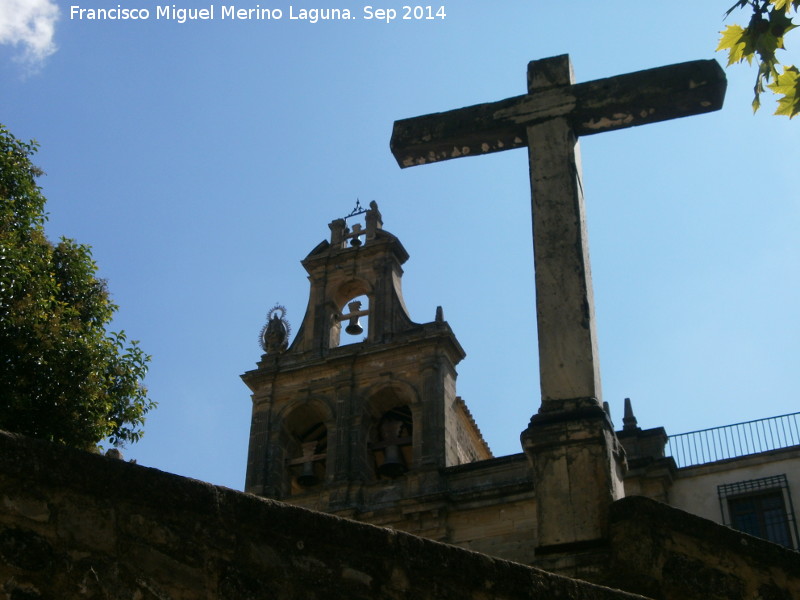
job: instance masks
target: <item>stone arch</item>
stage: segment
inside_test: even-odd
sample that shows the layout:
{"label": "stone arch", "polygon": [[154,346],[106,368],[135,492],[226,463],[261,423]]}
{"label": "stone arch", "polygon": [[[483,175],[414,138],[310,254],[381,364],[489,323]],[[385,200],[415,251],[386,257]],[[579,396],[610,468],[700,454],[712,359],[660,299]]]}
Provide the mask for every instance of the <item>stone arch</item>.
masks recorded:
{"label": "stone arch", "polygon": [[[342,331],[343,325],[340,316],[352,314],[357,311],[364,311],[368,314],[358,316],[351,320],[345,319],[344,326],[345,330],[350,324],[355,325],[356,319],[365,334],[369,338],[369,328],[370,316],[373,303],[373,288],[365,279],[354,278],[343,282],[334,288],[330,298],[330,308],[334,316],[331,320],[328,344],[329,349],[343,345]],[[356,343],[362,341],[361,333],[355,333],[352,340],[348,334],[346,343]],[[360,305],[351,305],[351,302],[358,302]]]}
{"label": "stone arch", "polygon": [[413,469],[419,463],[421,434],[421,412],[416,391],[406,383],[396,381],[373,387],[367,394],[367,403],[370,425],[368,434],[370,461],[376,479],[394,479]]}
{"label": "stone arch", "polygon": [[285,464],[283,486],[286,496],[304,493],[310,489],[323,483],[328,479],[329,465],[333,464],[332,455],[333,448],[329,448],[329,440],[333,439],[335,426],[334,415],[328,403],[321,399],[315,399],[291,402],[277,415],[278,419],[280,445],[283,451]]}

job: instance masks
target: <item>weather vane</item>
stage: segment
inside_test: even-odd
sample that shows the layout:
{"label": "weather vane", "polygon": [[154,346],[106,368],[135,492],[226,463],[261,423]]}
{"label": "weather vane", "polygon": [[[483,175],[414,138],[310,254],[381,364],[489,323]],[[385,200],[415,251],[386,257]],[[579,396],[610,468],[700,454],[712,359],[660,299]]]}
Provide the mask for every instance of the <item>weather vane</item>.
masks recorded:
{"label": "weather vane", "polygon": [[349,214],[344,217],[345,219],[362,214],[367,212],[367,209],[363,208],[360,203],[360,199],[358,197],[354,208]]}

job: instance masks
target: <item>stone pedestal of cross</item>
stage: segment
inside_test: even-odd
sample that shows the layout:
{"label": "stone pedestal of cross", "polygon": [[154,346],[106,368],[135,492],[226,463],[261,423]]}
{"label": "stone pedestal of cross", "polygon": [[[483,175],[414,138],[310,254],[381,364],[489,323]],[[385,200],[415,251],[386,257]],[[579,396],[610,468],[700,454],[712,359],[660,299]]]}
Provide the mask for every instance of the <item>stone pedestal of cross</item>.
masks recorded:
{"label": "stone pedestal of cross", "polygon": [[611,423],[602,408],[599,365],[579,150],[577,137],[717,110],[722,106],[725,90],[725,76],[716,61],[693,61],[575,85],[568,55],[533,61],[528,66],[528,94],[499,101],[395,122],[390,147],[401,168],[526,146],[529,152],[541,398],[541,407],[521,436],[523,447],[533,464],[537,487],[538,555],[557,554],[604,539],[606,534],[608,505],[623,495],[622,476],[624,460]]}

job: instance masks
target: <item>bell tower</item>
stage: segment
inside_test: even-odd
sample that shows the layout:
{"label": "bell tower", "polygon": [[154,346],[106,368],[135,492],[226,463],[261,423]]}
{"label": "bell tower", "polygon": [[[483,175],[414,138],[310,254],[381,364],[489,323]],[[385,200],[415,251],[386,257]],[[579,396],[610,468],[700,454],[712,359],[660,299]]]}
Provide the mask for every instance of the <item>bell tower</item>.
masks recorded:
{"label": "bell tower", "polygon": [[[262,336],[263,354],[255,369],[241,376],[252,392],[253,407],[245,491],[321,510],[354,516],[388,501],[411,497],[440,486],[440,469],[492,457],[464,402],[456,394],[456,365],[466,356],[438,306],[433,322],[415,324],[406,308],[401,290],[402,266],[410,257],[398,238],[385,230],[376,202],[367,209],[356,208],[349,216],[330,222],[330,239],[319,243],[302,262],[311,284],[307,309],[291,345],[285,308],[277,306],[270,311]],[[363,216],[364,222],[348,225],[348,220]]]}

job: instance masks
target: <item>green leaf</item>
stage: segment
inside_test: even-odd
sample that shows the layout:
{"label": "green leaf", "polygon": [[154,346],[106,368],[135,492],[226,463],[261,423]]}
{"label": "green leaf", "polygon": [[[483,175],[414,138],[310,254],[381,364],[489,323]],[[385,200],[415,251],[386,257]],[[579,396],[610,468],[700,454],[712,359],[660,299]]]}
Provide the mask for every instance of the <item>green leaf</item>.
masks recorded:
{"label": "green leaf", "polygon": [[767,67],[766,72],[774,71],[774,67],[777,62],[775,52],[782,42],[782,38],[775,37],[768,29],[767,31],[756,36],[754,42],[754,47],[760,58],[762,63]]}
{"label": "green leaf", "polygon": [[[784,75],[779,75],[778,68],[780,61],[776,55],[777,49],[785,49],[784,37],[790,31],[798,27],[788,16],[791,10],[799,10],[800,0],[738,0],[726,13],[726,18],[736,9],[749,7],[753,10],[747,27],[743,28],[738,25],[730,25],[722,32],[717,51],[728,50],[728,66],[747,60],[750,65],[754,60],[758,67],[752,105],[754,112],[760,107],[760,95],[767,88],[782,96],[778,101],[778,114],[792,117],[798,113],[798,97],[796,82],[793,75],[784,68]],[[777,86],[771,85],[771,81],[776,82]],[[780,76],[782,84],[777,81]],[[776,89],[784,90],[777,93]]]}
{"label": "green leaf", "polygon": [[748,5],[748,0],[738,0],[731,8],[727,10],[725,14],[725,18],[727,18],[731,13],[737,9],[742,8],[743,8]]}
{"label": "green leaf", "polygon": [[742,61],[747,40],[745,31],[740,25],[730,25],[721,33],[721,37],[716,51],[729,50],[729,55],[728,66]]}
{"label": "green leaf", "polygon": [[798,26],[793,23],[792,19],[786,16],[786,13],[778,10],[773,10],[769,16],[769,28],[771,33],[778,38],[778,47],[783,48],[783,36],[790,31],[798,27]]}
{"label": "green leaf", "polygon": [[778,101],[778,107],[774,115],[781,115],[791,118],[800,113],[800,71],[797,67],[792,66],[784,67],[783,73],[777,76],[774,82],[766,86],[775,93],[782,96]]}
{"label": "green leaf", "polygon": [[792,3],[792,0],[770,0],[771,4],[775,7],[773,12],[778,11],[783,11],[784,13],[788,13],[794,3],[796,7],[797,2]]}

